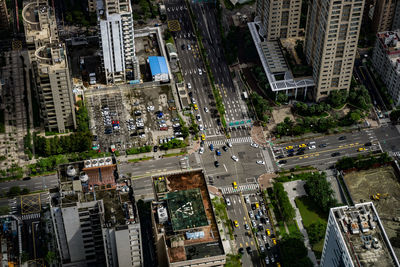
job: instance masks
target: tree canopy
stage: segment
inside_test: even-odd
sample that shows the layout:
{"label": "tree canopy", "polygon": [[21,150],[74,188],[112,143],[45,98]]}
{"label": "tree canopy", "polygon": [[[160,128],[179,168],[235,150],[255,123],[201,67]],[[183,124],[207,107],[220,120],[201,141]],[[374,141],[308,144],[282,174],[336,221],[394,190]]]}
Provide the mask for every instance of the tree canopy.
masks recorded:
{"label": "tree canopy", "polygon": [[332,190],[331,185],[326,178],[326,172],[319,173],[315,172],[310,174],[306,181],[305,189],[307,193],[318,207],[324,212],[328,212],[330,208],[337,205],[337,201],[333,195],[334,191]]}
{"label": "tree canopy", "polygon": [[298,235],[288,235],[283,237],[280,245],[282,264],[283,266],[300,267],[312,267],[313,265],[312,261],[308,258],[308,254],[307,249],[304,244],[303,239]]}

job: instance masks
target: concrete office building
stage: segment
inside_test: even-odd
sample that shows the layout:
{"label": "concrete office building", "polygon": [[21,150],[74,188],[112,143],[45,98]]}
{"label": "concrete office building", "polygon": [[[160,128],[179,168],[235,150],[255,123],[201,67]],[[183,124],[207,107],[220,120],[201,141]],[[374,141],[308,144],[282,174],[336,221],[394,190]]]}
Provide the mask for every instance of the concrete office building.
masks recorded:
{"label": "concrete office building", "polygon": [[45,124],[46,130],[63,133],[68,129],[76,129],[76,124],[74,103],[71,80],[68,61],[64,44],[59,41],[55,16],[51,7],[47,5],[47,1],[39,0],[40,1],[25,2],[22,14],[25,30],[26,42],[28,47],[29,57],[35,82],[36,95],[40,103],[40,111]]}
{"label": "concrete office building", "polygon": [[378,0],[375,4],[373,17],[372,21],[372,25],[374,33],[375,33],[392,30],[393,22],[395,15],[398,0]]}
{"label": "concrete office building", "polygon": [[400,30],[396,32],[384,32],[378,33],[372,57],[372,62],[375,70],[380,76],[387,88],[396,106],[400,105]]}
{"label": "concrete office building", "polygon": [[305,51],[307,60],[313,69],[313,79],[315,83],[314,95],[314,99],[317,100],[327,97],[330,91],[337,90],[349,90],[351,81],[353,68],[363,13],[364,4],[364,0],[348,0],[344,1],[324,0],[312,0],[309,6],[306,29],[305,44]]}
{"label": "concrete office building", "polygon": [[400,266],[377,212],[372,202],[356,204],[354,207],[347,206],[337,207],[330,210],[323,250],[320,265],[322,267],[326,267],[343,266],[347,267],[366,266],[378,266],[383,267],[396,266]]}
{"label": "concrete office building", "polygon": [[96,0],[100,37],[100,47],[102,51],[102,62],[107,84],[124,83],[128,80],[137,80],[139,76],[139,68],[135,53],[134,32],[133,25],[132,10],[130,0]]}
{"label": "concrete office building", "polygon": [[133,224],[118,226],[114,228],[103,228],[104,245],[106,249],[107,267],[129,266],[138,267],[143,266],[143,258],[141,252],[142,245],[141,240],[140,224],[138,223]]}
{"label": "concrete office building", "polygon": [[6,4],[6,0],[0,0],[0,29],[3,30],[8,29],[9,27],[9,17],[7,8]]}
{"label": "concrete office building", "polygon": [[298,36],[302,1],[300,0],[257,0],[256,7],[256,14],[257,18],[256,22],[259,22],[260,28],[259,34],[264,37],[266,41],[276,40],[280,38],[296,37]]}

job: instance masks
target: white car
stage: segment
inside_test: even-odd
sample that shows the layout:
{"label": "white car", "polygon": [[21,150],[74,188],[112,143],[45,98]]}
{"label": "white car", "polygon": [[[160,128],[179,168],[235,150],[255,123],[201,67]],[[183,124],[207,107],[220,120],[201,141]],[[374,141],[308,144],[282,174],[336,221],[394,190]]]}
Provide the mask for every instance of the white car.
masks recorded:
{"label": "white car", "polygon": [[196,115],[196,117],[197,121],[201,121],[201,116],[200,115]]}
{"label": "white car", "polygon": [[203,131],[204,129],[203,125],[201,124],[200,123],[199,127],[198,127],[200,131]]}
{"label": "white car", "polygon": [[147,109],[149,112],[152,111],[154,111],[154,106],[148,106]]}
{"label": "white car", "polygon": [[261,165],[265,165],[265,162],[260,160],[259,159],[256,163]]}
{"label": "white car", "polygon": [[229,198],[227,198],[225,199],[227,206],[231,206],[231,202],[230,202]]}
{"label": "white car", "polygon": [[189,43],[187,46],[188,50],[191,50],[191,45]]}
{"label": "white car", "polygon": [[203,154],[204,152],[204,147],[200,147],[199,152],[199,154]]}
{"label": "white car", "polygon": [[227,146],[231,148],[232,147],[232,143],[231,142],[227,142]]}
{"label": "white car", "polygon": [[259,146],[259,145],[255,143],[251,143],[251,147],[258,148]]}
{"label": "white car", "polygon": [[310,147],[309,145],[309,149],[315,149],[317,147],[315,145],[311,145]]}
{"label": "white car", "polygon": [[236,161],[237,163],[238,159],[234,154],[231,158],[235,161]]}
{"label": "white car", "polygon": [[250,204],[250,201],[249,196],[244,196],[244,199],[247,204]]}
{"label": "white car", "polygon": [[202,71],[199,67],[198,71],[199,75],[202,75]]}
{"label": "white car", "polygon": [[192,88],[191,83],[187,83],[188,90],[189,89],[191,89]]}
{"label": "white car", "polygon": [[204,110],[207,114],[209,111],[210,110],[206,107],[204,107]]}
{"label": "white car", "polygon": [[191,100],[193,104],[196,104],[196,101],[192,96]]}

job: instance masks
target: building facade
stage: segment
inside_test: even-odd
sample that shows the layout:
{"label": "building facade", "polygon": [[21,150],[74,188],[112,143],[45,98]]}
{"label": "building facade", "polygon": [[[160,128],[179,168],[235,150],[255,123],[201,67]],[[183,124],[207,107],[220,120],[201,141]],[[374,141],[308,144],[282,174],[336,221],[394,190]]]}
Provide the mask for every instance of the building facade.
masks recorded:
{"label": "building facade", "polygon": [[400,30],[400,1],[397,1],[396,7],[395,10],[395,15],[394,13],[393,21],[392,30]]}
{"label": "building facade", "polygon": [[362,18],[364,5],[364,0],[350,0],[344,1],[322,0],[312,0],[309,6],[306,29],[305,44],[305,51],[307,60],[313,69],[313,79],[315,83],[314,99],[317,100],[327,97],[330,91],[337,90],[349,90],[351,81],[353,68],[356,52]]}
{"label": "building facade", "polygon": [[378,214],[372,202],[360,203],[353,206],[346,206],[331,208],[329,215],[328,221],[320,265],[322,267],[326,267],[343,266],[347,267],[364,266],[399,266],[398,260],[384,229]]}
{"label": "building facade", "polygon": [[135,53],[134,32],[131,4],[129,0],[97,0],[97,8],[100,37],[100,47],[102,51],[102,62],[107,84],[124,83],[128,80],[134,80],[138,78],[138,64]]}
{"label": "building facade", "polygon": [[9,17],[7,8],[6,4],[6,0],[0,0],[0,29],[4,30],[9,28]]}
{"label": "building facade", "polygon": [[378,0],[375,4],[374,13],[372,22],[372,26],[375,34],[376,33],[391,30],[393,25],[393,21],[395,17],[396,8],[399,1],[397,0]]}
{"label": "building facade", "polygon": [[68,58],[66,52],[65,45],[59,41],[56,21],[53,9],[47,5],[47,1],[39,1],[25,2],[22,12],[26,39],[32,71],[35,83],[36,97],[39,99],[41,116],[48,131],[53,131],[62,133],[69,129],[76,129],[76,123],[74,103],[71,78],[69,70]]}
{"label": "building facade", "polygon": [[373,51],[372,62],[375,70],[380,76],[387,88],[389,93],[393,99],[395,106],[400,105],[400,38],[400,31],[395,32],[386,32],[378,33],[374,49]]}
{"label": "building facade", "polygon": [[102,224],[104,220],[104,211],[103,200],[93,201],[80,203],[80,201],[69,207],[56,207],[52,208],[53,225],[55,226],[56,236],[58,247],[60,252],[61,260],[63,266],[106,266],[105,253],[102,235]]}
{"label": "building facade", "polygon": [[302,1],[300,0],[257,0],[256,7],[256,22],[260,22],[260,33],[267,41],[276,40],[280,38],[296,37],[298,36]]}

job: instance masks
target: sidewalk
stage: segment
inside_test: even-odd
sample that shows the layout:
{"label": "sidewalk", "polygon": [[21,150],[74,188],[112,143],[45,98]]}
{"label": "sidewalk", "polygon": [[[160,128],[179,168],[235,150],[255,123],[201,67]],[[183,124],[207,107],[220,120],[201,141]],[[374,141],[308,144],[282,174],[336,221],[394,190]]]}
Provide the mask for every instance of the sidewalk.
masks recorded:
{"label": "sidewalk", "polygon": [[318,266],[317,260],[309,242],[308,234],[307,233],[302,222],[301,214],[300,214],[299,210],[296,205],[294,199],[298,197],[306,195],[306,193],[304,187],[305,181],[299,180],[295,181],[289,182],[283,184],[286,192],[288,193],[288,196],[291,204],[295,210],[296,215],[295,218],[300,231],[304,237],[304,243],[308,251],[308,256],[315,266]]}

